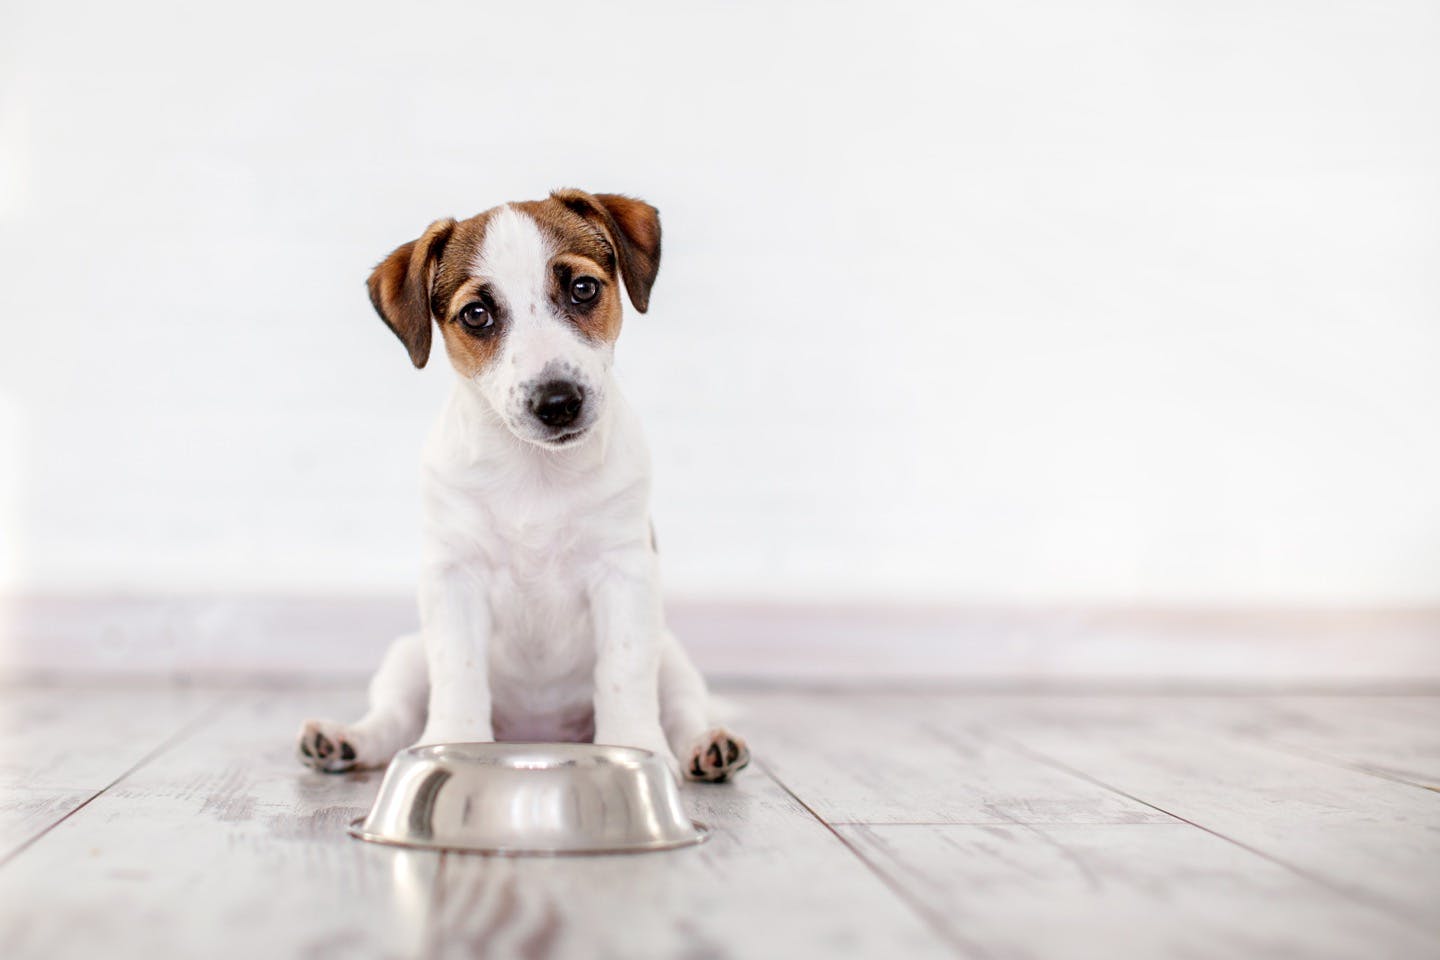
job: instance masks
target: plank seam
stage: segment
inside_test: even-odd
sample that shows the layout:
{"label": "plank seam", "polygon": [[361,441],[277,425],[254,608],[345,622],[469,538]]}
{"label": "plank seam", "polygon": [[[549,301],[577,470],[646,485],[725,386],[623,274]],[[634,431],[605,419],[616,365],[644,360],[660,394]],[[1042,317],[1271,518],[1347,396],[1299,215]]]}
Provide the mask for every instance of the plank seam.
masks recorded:
{"label": "plank seam", "polygon": [[114,779],[93,793],[63,815],[0,857],[0,869],[6,866],[56,828],[80,812],[127,778],[181,742],[210,720],[229,703],[229,699],[222,700],[206,708],[145,754]]}
{"label": "plank seam", "polygon": [[756,765],[799,806],[819,823],[884,884],[890,891],[946,944],[962,956],[973,956],[974,952],[954,935],[937,915],[900,885],[885,871],[864,854],[861,850],[801,798],[765,763],[757,760]]}
{"label": "plank seam", "polygon": [[1345,899],[1373,909],[1389,918],[1428,935],[1433,935],[1435,931],[1386,900],[1339,884],[1320,874],[1314,873],[1235,838],[1145,800],[1100,779],[1092,776],[1010,738],[991,732],[996,741],[1004,743],[1018,753],[1173,818],[1282,868]]}
{"label": "plank seam", "polygon": [[1329,767],[1433,792],[1440,792],[1440,785],[1428,784],[1377,768],[1339,758],[1323,752],[1296,746],[1276,743],[1260,737],[1240,737],[1240,742]]}

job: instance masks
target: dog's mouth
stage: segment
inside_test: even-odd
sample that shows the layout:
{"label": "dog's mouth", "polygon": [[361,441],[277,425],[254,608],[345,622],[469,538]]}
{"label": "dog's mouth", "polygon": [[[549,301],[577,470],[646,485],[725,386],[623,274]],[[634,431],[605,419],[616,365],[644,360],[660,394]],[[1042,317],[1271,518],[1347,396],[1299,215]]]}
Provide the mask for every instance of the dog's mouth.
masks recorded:
{"label": "dog's mouth", "polygon": [[557,450],[576,446],[593,432],[594,424],[590,424],[577,428],[539,435],[532,424],[516,424],[506,422],[511,434],[520,441],[548,450]]}
{"label": "dog's mouth", "polygon": [[566,432],[557,435],[544,438],[538,441],[542,446],[553,448],[559,448],[571,445],[583,438],[589,433],[589,427]]}

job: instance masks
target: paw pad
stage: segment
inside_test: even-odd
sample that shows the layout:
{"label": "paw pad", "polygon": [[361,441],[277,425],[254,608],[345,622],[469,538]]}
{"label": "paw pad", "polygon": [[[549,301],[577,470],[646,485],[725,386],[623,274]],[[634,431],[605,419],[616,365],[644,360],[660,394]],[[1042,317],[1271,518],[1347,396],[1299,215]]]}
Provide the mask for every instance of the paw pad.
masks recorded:
{"label": "paw pad", "polygon": [[339,727],[319,721],[309,721],[302,728],[297,746],[297,752],[302,763],[318,771],[329,773],[339,773],[348,771],[356,765],[357,755],[355,748],[344,736]]}
{"label": "paw pad", "polygon": [[743,739],[723,729],[715,729],[704,734],[691,750],[685,768],[688,779],[705,782],[722,782],[749,764],[750,756],[748,747]]}

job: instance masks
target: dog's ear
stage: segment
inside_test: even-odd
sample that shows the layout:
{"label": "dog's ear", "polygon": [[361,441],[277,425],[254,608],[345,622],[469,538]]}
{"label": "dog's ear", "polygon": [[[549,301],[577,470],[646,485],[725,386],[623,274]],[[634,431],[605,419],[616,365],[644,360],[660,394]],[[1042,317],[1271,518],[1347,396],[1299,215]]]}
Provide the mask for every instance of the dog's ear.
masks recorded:
{"label": "dog's ear", "polygon": [[591,194],[575,189],[553,191],[552,196],[571,210],[596,222],[606,231],[617,251],[620,270],[631,301],[639,313],[646,312],[652,287],[658,273],[661,248],[661,231],[658,210],[643,201],[617,194]]}
{"label": "dog's ear", "polygon": [[376,266],[368,280],[370,299],[376,311],[405,346],[415,367],[422,368],[427,362],[431,345],[431,291],[436,265],[456,225],[455,219],[441,219],[431,224],[419,239],[402,245]]}

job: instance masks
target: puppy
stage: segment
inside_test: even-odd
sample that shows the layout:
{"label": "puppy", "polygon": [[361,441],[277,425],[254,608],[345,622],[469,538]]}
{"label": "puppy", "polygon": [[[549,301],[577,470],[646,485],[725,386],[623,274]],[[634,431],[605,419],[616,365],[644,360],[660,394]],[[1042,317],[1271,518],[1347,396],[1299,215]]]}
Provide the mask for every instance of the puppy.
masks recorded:
{"label": "puppy", "polygon": [[352,725],[316,719],[303,724],[298,747],[302,763],[325,772],[381,766],[406,745],[458,741],[588,741],[650,749],[691,780],[722,781],[749,763],[745,740],[709,723],[705,682],[664,623],[655,544],[649,516],[650,464],[639,422],[617,388],[611,366],[623,319],[622,288],[637,312],[645,313],[659,266],[661,234],[657,210],[629,197],[561,189],[540,201],[505,204],[463,221],[441,219],[379,263],[368,280],[371,302],[419,368],[427,364],[435,325],[458,379],[423,453],[424,549],[419,595],[420,633],[395,640],[369,685],[369,711]]}

